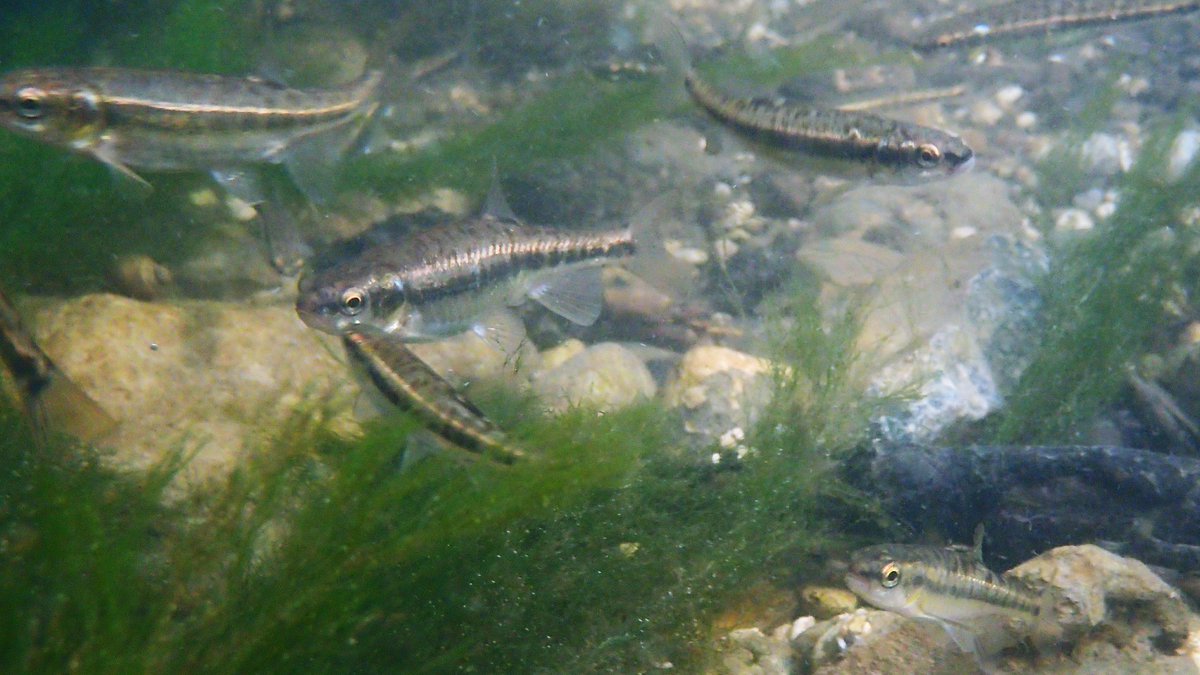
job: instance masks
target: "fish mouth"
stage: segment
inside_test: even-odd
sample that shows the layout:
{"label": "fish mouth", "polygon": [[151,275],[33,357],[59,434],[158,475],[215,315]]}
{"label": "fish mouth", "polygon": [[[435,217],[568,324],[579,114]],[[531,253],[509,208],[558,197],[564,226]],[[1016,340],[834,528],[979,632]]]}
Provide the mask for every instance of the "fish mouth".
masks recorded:
{"label": "fish mouth", "polygon": [[852,572],[846,574],[844,580],[847,587],[858,596],[865,599],[868,595],[870,588],[870,582],[863,576]]}
{"label": "fish mouth", "polygon": [[949,175],[954,176],[966,173],[972,170],[976,161],[976,155],[973,153],[950,170]]}

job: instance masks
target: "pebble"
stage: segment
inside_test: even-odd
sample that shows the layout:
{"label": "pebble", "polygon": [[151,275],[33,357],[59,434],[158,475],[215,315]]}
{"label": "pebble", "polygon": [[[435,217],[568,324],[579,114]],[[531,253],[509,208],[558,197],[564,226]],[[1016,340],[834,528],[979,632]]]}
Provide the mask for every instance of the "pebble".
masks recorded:
{"label": "pebble", "polygon": [[1129,142],[1125,139],[1106,133],[1095,133],[1083,142],[1081,149],[1082,156],[1087,165],[1094,174],[1108,176],[1114,175],[1128,171],[1132,167],[1134,160],[1134,154]]}
{"label": "pebble", "polygon": [[800,609],[818,619],[825,619],[853,611],[859,606],[857,595],[844,588],[820,586],[806,586],[800,590],[801,605]]}
{"label": "pebble", "polygon": [[173,283],[173,276],[170,270],[146,255],[135,254],[121,257],[117,261],[110,275],[110,280],[119,292],[129,297],[140,300],[153,300],[159,298]]}
{"label": "pebble", "polygon": [[1200,147],[1200,130],[1194,128],[1182,130],[1172,143],[1168,159],[1167,176],[1172,181],[1178,181],[1187,169],[1191,166]]}
{"label": "pebble", "polygon": [[1037,116],[1034,112],[1026,111],[1017,115],[1015,119],[1015,124],[1019,129],[1026,130],[1032,129],[1037,123]]}
{"label": "pebble", "polygon": [[663,247],[669,255],[682,262],[696,266],[701,266],[708,262],[709,256],[707,252],[698,248],[685,246],[682,242],[672,239],[668,239],[663,242]]}
{"label": "pebble", "polygon": [[631,404],[639,400],[652,398],[658,389],[655,380],[644,362],[629,350],[615,343],[600,343],[585,349],[552,368],[540,371],[533,379],[533,389],[548,407],[555,412],[563,412],[574,406],[583,406],[609,412]]}
{"label": "pebble", "polygon": [[986,126],[995,126],[1004,115],[1004,110],[994,103],[986,100],[981,100],[972,105],[970,111],[971,121],[977,125]]}
{"label": "pebble", "polygon": [[1056,230],[1066,232],[1091,231],[1095,226],[1093,218],[1086,211],[1076,208],[1064,209],[1056,218],[1055,223]]}
{"label": "pebble", "polygon": [[1001,88],[995,93],[994,98],[997,103],[1005,110],[1011,110],[1015,103],[1024,96],[1025,91],[1021,86],[1013,84]]}

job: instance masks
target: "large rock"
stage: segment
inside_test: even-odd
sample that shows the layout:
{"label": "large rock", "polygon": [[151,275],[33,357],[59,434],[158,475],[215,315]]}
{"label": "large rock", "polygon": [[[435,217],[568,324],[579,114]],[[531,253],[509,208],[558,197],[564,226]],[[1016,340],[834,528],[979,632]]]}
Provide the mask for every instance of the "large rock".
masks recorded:
{"label": "large rock", "polygon": [[[575,405],[594,408],[601,411],[611,411],[654,396],[657,389],[654,379],[644,362],[628,349],[614,343],[600,343],[574,353],[553,367],[538,373],[533,379],[534,391],[551,410],[561,412]],[[554,363],[580,345],[567,344],[561,350],[548,350],[549,362]]]}
{"label": "large rock", "polygon": [[119,465],[138,468],[147,467],[173,448],[196,448],[196,454],[184,472],[185,482],[201,481],[227,471],[256,439],[268,438],[281,422],[308,403],[337,415],[338,424],[353,426],[348,407],[358,391],[337,340],[305,327],[290,306],[248,306],[243,303],[206,302],[148,303],[112,295],[89,295],[59,303],[46,302],[35,321],[35,337],[50,357],[120,425],[102,444],[112,448],[112,459]]}
{"label": "large rock", "polygon": [[765,359],[720,346],[702,345],[689,350],[679,363],[675,376],[665,387],[664,396],[667,405],[680,409],[685,420],[685,429],[701,444],[710,444],[725,436],[732,434],[742,437],[757,420],[758,412],[770,401],[772,364]]}

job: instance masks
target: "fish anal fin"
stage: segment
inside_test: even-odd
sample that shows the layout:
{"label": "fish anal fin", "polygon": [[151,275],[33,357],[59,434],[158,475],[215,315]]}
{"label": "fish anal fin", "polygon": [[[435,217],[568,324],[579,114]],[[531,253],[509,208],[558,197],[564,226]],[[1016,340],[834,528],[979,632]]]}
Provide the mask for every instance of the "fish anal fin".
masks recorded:
{"label": "fish anal fin", "polygon": [[603,307],[603,287],[600,267],[593,265],[560,270],[555,270],[541,277],[533,284],[528,292],[528,296],[551,311],[578,325],[585,326],[593,324],[599,317]]}
{"label": "fish anal fin", "polygon": [[226,192],[250,205],[254,206],[266,201],[265,195],[258,172],[250,167],[217,167],[210,171],[211,176]]}

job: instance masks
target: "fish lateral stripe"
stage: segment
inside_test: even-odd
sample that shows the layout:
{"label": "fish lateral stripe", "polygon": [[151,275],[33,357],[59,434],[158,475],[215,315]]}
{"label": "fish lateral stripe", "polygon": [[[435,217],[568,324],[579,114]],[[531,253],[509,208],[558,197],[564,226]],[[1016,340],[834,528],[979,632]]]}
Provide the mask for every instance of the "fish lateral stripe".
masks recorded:
{"label": "fish lateral stripe", "polygon": [[980,42],[993,37],[1016,36],[1039,31],[1048,31],[1104,23],[1114,23],[1146,19],[1200,10],[1200,1],[1192,0],[1177,2],[1154,2],[1119,0],[1064,0],[1033,2],[1021,1],[992,6],[951,17],[932,26],[913,41],[913,46],[919,49],[933,49],[961,44]]}
{"label": "fish lateral stripe", "polygon": [[369,335],[361,330],[346,330],[343,339],[351,354],[363,363],[373,382],[392,403],[415,414],[437,434],[466,450],[483,453],[487,452],[506,462],[511,462],[524,453],[500,441],[501,432],[474,405],[457,395],[446,381],[435,373],[414,354],[402,346],[389,343],[386,337]]}
{"label": "fish lateral stripe", "polygon": [[[274,87],[258,80],[207,76],[191,76],[167,72],[146,72],[137,74],[144,78],[163,78],[163,83],[156,87],[137,87],[136,83],[114,82],[94,85],[107,123],[117,127],[128,125],[176,131],[190,130],[209,131],[248,129],[289,129],[337,121],[366,111],[379,83],[380,73],[372,72],[358,82],[341,89],[309,90]],[[171,79],[181,77],[189,81],[203,77],[181,92],[169,92]],[[114,78],[91,77],[85,72],[80,75],[81,80],[103,82]]]}

